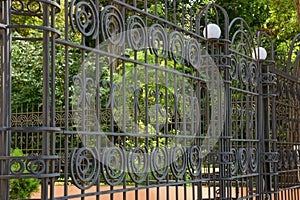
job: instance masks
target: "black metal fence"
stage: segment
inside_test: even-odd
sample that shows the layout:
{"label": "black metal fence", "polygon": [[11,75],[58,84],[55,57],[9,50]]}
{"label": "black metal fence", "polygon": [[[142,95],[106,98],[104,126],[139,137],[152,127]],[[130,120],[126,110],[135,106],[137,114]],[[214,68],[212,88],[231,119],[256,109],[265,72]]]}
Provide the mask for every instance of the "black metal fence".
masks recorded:
{"label": "black metal fence", "polygon": [[[37,0],[1,1],[1,76],[0,199],[9,199],[9,179],[35,178],[41,180],[41,199],[224,199],[299,199],[300,134],[299,123],[300,118],[299,105],[300,97],[298,35],[293,41],[287,61],[283,66],[275,62],[274,45],[268,35],[261,32],[252,34],[246,22],[240,18],[229,20],[225,9],[215,4],[204,5],[200,10],[188,4],[174,1],[127,1],[73,0],[65,2]],[[24,156],[14,157],[9,155],[12,149],[21,149]]]}

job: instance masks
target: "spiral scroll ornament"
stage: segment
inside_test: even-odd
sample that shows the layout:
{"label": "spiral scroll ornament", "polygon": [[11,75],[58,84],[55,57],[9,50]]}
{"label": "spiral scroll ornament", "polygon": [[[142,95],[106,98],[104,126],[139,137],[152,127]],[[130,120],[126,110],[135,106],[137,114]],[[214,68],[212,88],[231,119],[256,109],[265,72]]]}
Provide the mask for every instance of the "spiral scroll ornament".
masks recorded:
{"label": "spiral scroll ornament", "polygon": [[157,56],[159,57],[163,57],[165,56],[168,44],[167,43],[167,37],[164,28],[159,24],[153,24],[149,29],[149,45],[151,53],[153,53]]}
{"label": "spiral scroll ornament", "polygon": [[86,101],[87,104],[90,105],[91,100],[89,96],[88,94],[87,96],[88,90],[91,90],[94,86],[94,82],[93,78],[87,77],[84,79],[83,80],[81,76],[76,75],[74,76],[73,77],[73,83],[76,85],[80,86],[80,95],[77,101],[77,105],[79,105],[84,101],[82,100]]}
{"label": "spiral scroll ornament", "polygon": [[99,26],[99,21],[98,12],[94,3],[92,0],[85,0],[87,1],[82,0],[80,1],[76,0],[72,0],[70,3],[70,7],[69,14],[71,26],[74,32],[78,29],[80,33],[87,37],[91,36],[95,39],[98,34]]}
{"label": "spiral scroll ornament", "polygon": [[100,18],[101,24],[101,32],[104,40],[108,40],[111,44],[116,45],[122,45],[124,41],[125,36],[124,31],[124,22],[120,11],[115,7],[110,5],[105,7],[104,8],[101,12]]}
{"label": "spiral scroll ornament", "polygon": [[253,171],[251,172],[255,172],[257,171],[258,163],[258,154],[256,148],[250,148],[249,151],[249,159],[250,169]]}
{"label": "spiral scroll ornament", "polygon": [[41,15],[42,13],[42,3],[38,1],[31,0],[27,1],[19,0],[13,0],[12,3],[12,7],[11,5],[12,12],[17,13],[24,13],[28,15]]}
{"label": "spiral scroll ornament", "polygon": [[245,84],[247,83],[249,79],[248,64],[247,60],[243,58],[242,57],[239,61],[238,66],[239,77],[240,81],[241,81]]}
{"label": "spiral scroll ornament", "polygon": [[238,76],[238,63],[236,55],[233,54],[231,57],[231,61],[230,74],[232,80],[237,80]]}
{"label": "spiral scroll ornament", "polygon": [[94,185],[98,178],[100,173],[99,160],[98,152],[96,148],[93,149],[86,147],[79,148],[81,149],[74,148],[71,154],[70,161],[70,170],[72,179],[75,185],[79,188],[83,190],[84,190],[88,189]]}
{"label": "spiral scroll ornament", "polygon": [[188,152],[188,167],[190,172],[192,176],[196,177],[196,176],[200,175],[201,171],[202,159],[201,161],[202,156],[201,155],[201,151],[200,147],[196,146],[191,146]]}
{"label": "spiral scroll ornament", "polygon": [[135,183],[142,183],[146,179],[148,172],[148,155],[145,149],[143,148],[138,147],[129,153],[128,158],[128,171],[131,178]]}
{"label": "spiral scroll ornament", "polygon": [[246,148],[240,148],[238,153],[239,155],[239,164],[241,172],[245,174],[247,172],[248,168],[248,154]]}
{"label": "spiral scroll ornament", "polygon": [[55,167],[55,169],[52,174],[48,172],[48,173],[51,177],[55,177],[58,169],[60,168],[60,163],[59,158],[58,156],[54,156],[48,157],[50,156],[44,156],[39,155],[35,156],[14,156],[10,158],[9,167],[10,174],[11,178],[20,178],[24,177],[25,178],[29,175],[32,177],[39,178],[47,173],[46,172],[46,161],[50,161],[48,165],[51,167]]}
{"label": "spiral scroll ornament", "polygon": [[255,87],[258,85],[258,81],[257,72],[256,73],[257,68],[256,63],[252,62],[249,64],[249,70],[248,68],[249,72],[249,80],[251,84]]}
{"label": "spiral scroll ornament", "polygon": [[147,30],[143,21],[139,16],[135,15],[133,15],[128,19],[127,26],[127,38],[129,46],[134,50],[141,50],[147,47]]}
{"label": "spiral scroll ornament", "polygon": [[200,60],[200,44],[193,38],[189,39],[187,42],[186,48],[187,47],[186,53],[187,53],[186,57],[191,65],[196,68],[199,68]]}
{"label": "spiral scroll ornament", "polygon": [[235,148],[232,148],[231,153],[232,151],[232,165],[231,170],[232,174],[236,174],[238,170],[238,161],[237,152]]}
{"label": "spiral scroll ornament", "polygon": [[105,180],[109,185],[113,186],[117,185],[121,183],[125,176],[126,164],[126,160],[125,155],[123,149],[119,148],[119,147],[114,146],[109,148],[108,148],[104,151],[102,159],[102,165],[103,175]]}
{"label": "spiral scroll ornament", "polygon": [[21,0],[14,0],[13,2],[12,0],[12,5],[11,7],[12,11],[19,12],[20,12],[24,11],[25,5],[23,1]]}
{"label": "spiral scroll ornament", "polygon": [[162,180],[166,177],[168,170],[168,155],[167,151],[165,147],[155,147],[151,153],[150,166],[153,176],[158,180]]}
{"label": "spiral scroll ornament", "polygon": [[41,12],[41,8],[42,8],[41,2],[36,1],[32,0],[30,0],[29,2],[28,0],[27,7],[28,11],[32,13],[37,13]]}
{"label": "spiral scroll ornament", "polygon": [[186,158],[186,153],[184,148],[182,147],[180,147],[176,146],[178,147],[173,147],[170,152],[171,166],[172,173],[175,177],[179,179],[182,178],[182,177],[186,171],[186,167],[187,163]]}
{"label": "spiral scroll ornament", "polygon": [[290,151],[289,149],[283,149],[282,154],[282,159],[283,167],[286,169],[288,169],[289,165],[289,161]]}
{"label": "spiral scroll ornament", "polygon": [[25,162],[23,160],[19,159],[12,159],[10,162],[10,172],[15,175],[18,175],[23,173],[25,169]]}
{"label": "spiral scroll ornament", "polygon": [[39,159],[35,160],[29,160],[31,161],[27,162],[26,169],[31,173],[37,175],[44,173],[46,168],[46,164],[44,160],[40,160]]}
{"label": "spiral scroll ornament", "polygon": [[169,48],[170,48],[169,51],[170,58],[174,60],[177,63],[182,63],[184,62],[185,54],[185,50],[184,45],[185,47],[183,35],[176,31],[175,31],[169,35],[169,43],[170,41]]}

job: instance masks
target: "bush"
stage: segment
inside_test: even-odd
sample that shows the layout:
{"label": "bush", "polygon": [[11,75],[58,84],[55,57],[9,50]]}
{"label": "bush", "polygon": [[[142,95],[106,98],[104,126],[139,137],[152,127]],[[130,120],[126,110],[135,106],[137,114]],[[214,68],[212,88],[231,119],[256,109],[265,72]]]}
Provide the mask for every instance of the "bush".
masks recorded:
{"label": "bush", "polygon": [[[30,197],[32,193],[37,191],[40,184],[40,182],[38,179],[30,178],[24,178],[22,179],[11,179],[10,182],[10,198],[13,199],[29,198]],[[11,156],[24,156],[24,155],[20,149],[15,149],[11,151]],[[12,170],[18,170],[19,168],[18,164],[13,164],[12,166]],[[24,170],[25,173],[28,171]]]}

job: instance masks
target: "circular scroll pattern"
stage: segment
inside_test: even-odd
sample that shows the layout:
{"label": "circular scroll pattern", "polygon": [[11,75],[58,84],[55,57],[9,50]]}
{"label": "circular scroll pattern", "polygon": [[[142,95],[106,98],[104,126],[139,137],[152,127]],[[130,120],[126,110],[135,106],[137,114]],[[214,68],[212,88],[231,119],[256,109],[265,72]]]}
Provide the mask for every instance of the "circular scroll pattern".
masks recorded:
{"label": "circular scroll pattern", "polygon": [[282,149],[277,153],[278,158],[277,161],[278,159],[277,165],[279,170],[290,169],[295,169],[295,168],[300,166],[300,150],[298,149]]}
{"label": "circular scroll pattern", "polygon": [[183,63],[184,61],[185,53],[184,44],[184,40],[183,36],[179,32],[175,31],[169,35],[169,43],[170,41],[169,48],[169,54],[171,58],[172,59],[177,63]]}
{"label": "circular scroll pattern", "polygon": [[80,33],[87,37],[92,36],[93,36],[94,39],[98,33],[99,22],[98,17],[98,13],[95,5],[92,0],[84,1],[80,1],[72,0],[70,4],[70,12],[69,10],[70,16],[70,22],[72,27],[75,32],[76,28],[78,29]]}
{"label": "circular scroll pattern", "polygon": [[198,176],[201,172],[201,163],[202,165],[201,158],[201,149],[197,146],[191,146],[188,153],[188,167],[190,172],[193,177]]}
{"label": "circular scroll pattern", "polygon": [[283,149],[282,154],[282,163],[284,168],[287,169],[288,169],[289,165],[289,161],[290,151],[289,149]]}
{"label": "circular scroll pattern", "polygon": [[37,175],[44,173],[46,168],[46,165],[44,160],[40,160],[36,159],[38,160],[32,160],[27,163],[26,168],[30,173]]}
{"label": "circular scroll pattern", "polygon": [[239,151],[239,164],[241,172],[245,174],[247,172],[248,168],[248,161],[247,150],[244,148],[240,148]]}
{"label": "circular scroll pattern", "polygon": [[98,157],[98,153],[96,149],[92,150],[92,149],[87,147],[83,147],[79,149],[73,149],[70,159],[70,166],[71,176],[74,183],[77,187],[83,190],[85,190],[93,186],[98,178],[99,176],[100,170]]}
{"label": "circular scroll pattern", "polygon": [[258,84],[258,78],[256,72],[257,67],[255,63],[253,62],[252,61],[249,65],[249,79],[250,83],[254,86],[257,86]]}
{"label": "circular scroll pattern", "polygon": [[103,38],[103,39],[107,39],[111,44],[116,45],[122,45],[124,41],[124,22],[121,13],[116,7],[110,5],[105,7],[104,8],[101,12],[100,18],[101,24],[101,30]]}
{"label": "circular scroll pattern", "polygon": [[32,15],[38,16],[42,14],[42,3],[38,1],[31,0],[27,1],[19,0],[16,0],[12,1],[11,9],[13,12]]}
{"label": "circular scroll pattern", "polygon": [[246,84],[249,78],[248,71],[248,64],[246,59],[242,58],[239,61],[238,67],[239,77],[241,81],[245,84]]}
{"label": "circular scroll pattern", "polygon": [[254,148],[250,148],[249,151],[249,160],[250,170],[251,168],[252,172],[256,172],[257,171],[258,163],[258,159],[257,150]]}
{"label": "circular scroll pattern", "polygon": [[20,159],[14,159],[10,161],[10,170],[12,174],[17,175],[22,174],[24,171],[25,167],[24,162]]}
{"label": "circular scroll pattern", "polygon": [[108,148],[104,151],[102,161],[103,173],[105,181],[110,185],[114,186],[120,184],[124,178],[125,176],[125,164],[126,160],[125,157],[124,152],[121,148],[117,147],[111,147],[109,148]]}
{"label": "circular scroll pattern", "polygon": [[200,46],[198,42],[193,38],[189,39],[187,42],[186,48],[187,47],[186,53],[187,53],[186,57],[191,65],[196,68],[199,68],[200,60]]}
{"label": "circular scroll pattern", "polygon": [[231,65],[229,73],[230,72],[231,79],[236,80],[237,80],[238,76],[238,64],[237,59],[235,55],[232,55],[231,58]]}
{"label": "circular scroll pattern", "polygon": [[151,53],[153,53],[157,56],[160,57],[164,57],[167,49],[167,39],[165,31],[163,27],[159,24],[153,24],[149,29],[149,45]]}
{"label": "circular scroll pattern", "polygon": [[180,147],[173,147],[171,150],[170,154],[171,164],[171,169],[174,176],[179,179],[180,178],[183,176],[186,170],[186,156],[184,148]]}
{"label": "circular scroll pattern", "polygon": [[129,174],[132,180],[136,183],[142,183],[146,179],[148,171],[148,156],[146,150],[143,148],[138,147],[133,150],[133,151],[129,153],[128,158],[128,168]]}
{"label": "circular scroll pattern", "polygon": [[144,22],[143,21],[139,16],[135,15],[133,15],[128,19],[127,26],[127,38],[130,48],[132,48],[134,50],[140,50],[144,49],[147,45],[147,34]]}
{"label": "circular scroll pattern", "polygon": [[232,174],[236,174],[238,170],[238,159],[236,149],[232,148],[231,152],[232,150],[232,165],[231,170]]}
{"label": "circular scroll pattern", "polygon": [[167,150],[163,147],[155,147],[151,154],[150,166],[153,176],[158,180],[163,180],[166,176],[168,172],[168,157]]}
{"label": "circular scroll pattern", "polygon": [[254,86],[255,88],[258,84],[257,69],[257,67],[256,63],[245,58],[241,58],[237,55],[233,54],[231,57],[231,64],[229,72],[232,80],[239,80],[241,83]]}
{"label": "circular scroll pattern", "polygon": [[37,13],[41,12],[41,6],[42,8],[41,2],[30,0],[29,2],[28,0],[27,7],[28,11],[32,13]]}
{"label": "circular scroll pattern", "polygon": [[15,0],[11,2],[13,3],[12,4],[11,9],[14,11],[18,12],[22,12],[24,10],[25,6],[23,1],[21,0]]}

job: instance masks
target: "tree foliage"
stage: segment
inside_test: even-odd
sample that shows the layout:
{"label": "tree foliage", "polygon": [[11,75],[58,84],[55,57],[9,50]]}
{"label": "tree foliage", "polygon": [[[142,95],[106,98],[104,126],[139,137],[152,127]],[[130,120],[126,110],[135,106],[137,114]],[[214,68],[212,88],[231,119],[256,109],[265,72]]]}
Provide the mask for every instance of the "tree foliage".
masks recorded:
{"label": "tree foliage", "polygon": [[[286,59],[289,46],[293,37],[299,32],[299,29],[296,10],[297,0],[293,1],[279,0],[256,0],[252,1],[240,0],[216,0],[215,3],[225,8],[231,20],[237,17],[241,17],[246,20],[253,32],[259,31],[263,31],[270,35],[276,45],[275,49],[277,56],[282,55]],[[12,53],[13,59],[12,77],[13,105],[34,103],[35,104],[41,104],[42,88],[42,42],[19,41],[15,40],[13,43]],[[147,6],[147,12],[158,15],[163,18],[176,24],[182,26],[182,18],[185,22],[184,28],[190,29],[188,21],[195,23],[193,16],[200,10],[203,5],[210,3],[210,0],[200,1],[183,0],[175,6],[174,1],[154,1],[149,0]],[[58,104],[62,105],[64,96],[64,79],[65,57],[64,47],[61,45],[56,45],[56,82],[57,88],[56,93]],[[80,51],[73,49],[69,49],[69,56],[70,77],[76,73],[80,67],[80,59],[81,55]],[[12,24],[20,24],[41,25],[42,21],[41,18],[30,16],[21,16],[17,15],[12,18]],[[29,37],[42,37],[42,32],[34,32],[30,29],[17,29],[14,33],[14,37],[18,37],[22,38]],[[56,26],[61,32],[63,37],[65,24],[64,17],[64,7],[62,3],[62,9],[60,13],[57,13],[56,22]],[[73,41],[80,41],[82,37],[78,34],[71,35]],[[144,6],[143,2],[137,1],[137,4],[141,4],[140,8]],[[100,1],[100,5],[105,4],[104,1]],[[166,5],[168,8],[167,12],[165,9]],[[87,38],[86,42],[90,42]]]}
{"label": "tree foliage", "polygon": [[216,3],[220,5],[226,9],[228,13],[230,20],[234,19],[236,17],[241,17],[245,19],[251,29],[253,33],[258,31],[262,31],[268,34],[274,40],[275,46],[276,59],[286,59],[289,49],[291,42],[295,35],[299,33],[300,28],[299,28],[297,16],[295,2],[299,0],[292,1],[290,0],[256,0],[252,1],[238,0],[229,1],[227,0],[217,0]]}

